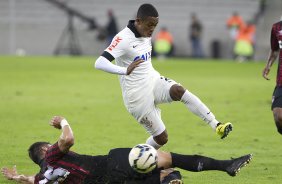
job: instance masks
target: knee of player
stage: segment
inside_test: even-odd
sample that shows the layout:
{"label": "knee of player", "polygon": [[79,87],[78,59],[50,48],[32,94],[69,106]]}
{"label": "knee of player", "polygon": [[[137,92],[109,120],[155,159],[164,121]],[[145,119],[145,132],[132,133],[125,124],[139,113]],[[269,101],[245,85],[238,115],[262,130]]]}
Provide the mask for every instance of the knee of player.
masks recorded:
{"label": "knee of player", "polygon": [[173,100],[177,101],[181,100],[182,97],[185,92],[185,90],[182,86],[175,84],[177,85],[173,85],[170,89],[170,95]]}

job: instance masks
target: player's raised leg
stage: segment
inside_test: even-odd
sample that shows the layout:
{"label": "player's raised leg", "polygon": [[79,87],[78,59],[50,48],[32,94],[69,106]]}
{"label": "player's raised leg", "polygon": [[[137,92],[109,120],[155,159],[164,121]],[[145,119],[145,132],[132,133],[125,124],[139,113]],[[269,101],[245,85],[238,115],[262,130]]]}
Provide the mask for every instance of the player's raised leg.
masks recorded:
{"label": "player's raised leg", "polygon": [[154,136],[153,135],[149,137],[146,141],[146,144],[148,144],[152,146],[156,149],[158,149],[168,142],[168,135],[166,130],[164,130],[161,134]]}
{"label": "player's raised leg", "polygon": [[188,109],[196,115],[203,119],[204,121],[212,127],[212,129],[216,131],[216,132],[222,139],[226,137],[232,129],[232,125],[231,123],[227,123],[223,124],[218,121],[208,107],[196,96],[187,90],[186,90],[181,86],[177,84],[174,85],[170,87],[170,95],[173,101],[180,101],[184,103]]}
{"label": "player's raised leg", "polygon": [[161,110],[156,107],[152,107],[152,110],[141,118],[140,123],[146,130],[151,136],[147,139],[146,143],[152,146],[156,149],[158,149],[168,142],[168,134],[165,126],[161,118]]}

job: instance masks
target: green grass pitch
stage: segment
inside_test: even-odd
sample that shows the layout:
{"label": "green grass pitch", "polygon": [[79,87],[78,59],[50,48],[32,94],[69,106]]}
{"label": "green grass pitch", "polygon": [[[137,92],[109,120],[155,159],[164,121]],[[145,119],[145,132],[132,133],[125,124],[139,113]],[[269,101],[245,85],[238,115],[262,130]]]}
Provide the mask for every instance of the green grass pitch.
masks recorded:
{"label": "green grass pitch", "polygon": [[[146,140],[148,135],[126,110],[123,104],[121,93],[117,76],[93,69],[95,58],[81,57],[0,57],[0,137],[1,143],[0,166],[12,166],[16,164],[20,173],[33,174],[40,169],[28,159],[27,148],[35,141],[44,141],[55,142],[60,134],[60,131],[54,129],[47,124],[53,115],[64,115],[72,126],[75,134],[75,144],[72,150],[86,154],[106,154],[109,149],[116,147],[131,147]],[[200,154],[221,159],[227,159],[249,153],[253,153],[253,159],[249,166],[242,169],[238,176],[233,178],[222,172],[214,171],[209,171],[197,173],[182,171],[185,183],[202,184],[279,184],[282,180],[282,148],[281,143],[282,137],[277,133],[270,108],[272,92],[275,84],[275,77],[277,65],[273,66],[269,81],[264,80],[261,76],[264,62],[237,63],[230,61],[171,59],[164,62],[160,62],[153,59],[153,65],[163,75],[180,83],[196,95],[209,107],[219,120],[233,122],[234,130],[226,139],[222,140],[204,122],[187,110],[183,104],[179,103],[165,104],[160,106],[162,110],[162,117],[167,127],[169,135],[169,142],[162,150],[188,154]],[[0,184],[13,183],[5,180],[1,174],[0,179]]]}

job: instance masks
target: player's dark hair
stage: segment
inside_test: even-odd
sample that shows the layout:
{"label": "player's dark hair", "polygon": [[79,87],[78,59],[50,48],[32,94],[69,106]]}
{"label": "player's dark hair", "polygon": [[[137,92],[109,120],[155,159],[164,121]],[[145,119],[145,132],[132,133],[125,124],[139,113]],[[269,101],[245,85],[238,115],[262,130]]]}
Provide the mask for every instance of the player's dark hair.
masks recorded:
{"label": "player's dark hair", "polygon": [[42,160],[43,157],[42,152],[42,147],[49,145],[51,143],[45,142],[37,142],[33,143],[29,148],[28,151],[30,159],[35,163],[39,165],[41,160]]}
{"label": "player's dark hair", "polygon": [[142,4],[139,8],[137,12],[137,18],[143,19],[147,17],[157,17],[159,16],[158,12],[155,7],[151,4]]}

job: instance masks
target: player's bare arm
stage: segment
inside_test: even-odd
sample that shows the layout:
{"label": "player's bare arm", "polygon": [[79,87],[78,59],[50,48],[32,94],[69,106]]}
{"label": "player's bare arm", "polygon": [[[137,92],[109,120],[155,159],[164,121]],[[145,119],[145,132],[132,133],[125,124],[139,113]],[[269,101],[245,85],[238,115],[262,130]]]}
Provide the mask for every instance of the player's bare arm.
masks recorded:
{"label": "player's bare arm", "polygon": [[3,167],[1,170],[1,172],[6,179],[16,181],[18,183],[29,184],[33,184],[34,182],[34,176],[27,176],[22,174],[18,174],[16,167],[15,165],[13,168],[9,168]]}
{"label": "player's bare arm", "polygon": [[276,59],[279,53],[279,51],[273,51],[271,50],[269,55],[267,63],[264,69],[263,68],[263,73],[262,73],[264,78],[267,80],[271,80],[270,79],[268,76],[268,75],[270,71],[271,66],[272,66]]}
{"label": "player's bare arm", "polygon": [[62,133],[58,141],[58,145],[60,150],[65,153],[67,153],[71,147],[74,143],[74,136],[72,130],[70,126],[64,117],[59,116],[55,116],[51,119],[50,124],[50,125],[58,129],[62,129]]}

